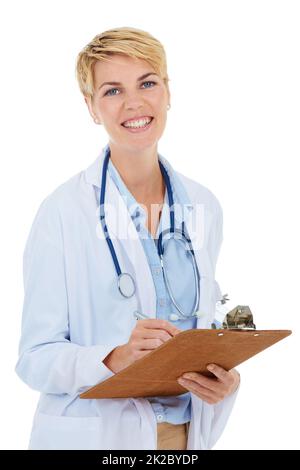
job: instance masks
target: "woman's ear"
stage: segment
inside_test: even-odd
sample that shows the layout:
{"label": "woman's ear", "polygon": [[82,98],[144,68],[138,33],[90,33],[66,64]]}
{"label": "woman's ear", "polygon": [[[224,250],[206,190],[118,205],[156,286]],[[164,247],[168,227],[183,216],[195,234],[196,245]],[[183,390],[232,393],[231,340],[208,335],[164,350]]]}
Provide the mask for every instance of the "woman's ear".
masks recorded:
{"label": "woman's ear", "polygon": [[84,99],[87,106],[90,114],[92,118],[96,124],[101,124],[98,119],[93,110],[91,99],[92,98],[88,96],[84,96]]}

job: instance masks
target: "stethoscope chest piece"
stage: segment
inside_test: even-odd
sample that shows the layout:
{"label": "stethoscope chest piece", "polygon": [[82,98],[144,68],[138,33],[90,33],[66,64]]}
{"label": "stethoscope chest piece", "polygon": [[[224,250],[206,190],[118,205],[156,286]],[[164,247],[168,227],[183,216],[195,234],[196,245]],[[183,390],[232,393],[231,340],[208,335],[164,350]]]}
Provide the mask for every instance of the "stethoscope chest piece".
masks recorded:
{"label": "stethoscope chest piece", "polygon": [[135,285],[135,283],[133,277],[128,273],[121,273],[118,277],[118,288],[122,296],[126,298],[130,298],[134,295],[136,290]]}

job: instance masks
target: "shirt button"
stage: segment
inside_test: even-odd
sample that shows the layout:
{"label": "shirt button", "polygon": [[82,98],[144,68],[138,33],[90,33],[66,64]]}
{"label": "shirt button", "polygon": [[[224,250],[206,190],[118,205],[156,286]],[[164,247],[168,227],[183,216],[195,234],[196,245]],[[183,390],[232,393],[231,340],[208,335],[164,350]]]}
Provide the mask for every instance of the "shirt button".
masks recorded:
{"label": "shirt button", "polygon": [[159,305],[161,306],[165,306],[165,299],[159,299]]}
{"label": "shirt button", "polygon": [[157,420],[158,422],[162,422],[163,420],[163,415],[159,414],[158,416],[157,414]]}
{"label": "shirt button", "polygon": [[160,267],[155,267],[157,268],[154,268],[153,272],[154,270],[154,274],[159,275],[161,271]]}
{"label": "shirt button", "polygon": [[174,313],[172,313],[169,315],[169,319],[172,321],[176,321],[180,319],[179,318],[178,314]]}

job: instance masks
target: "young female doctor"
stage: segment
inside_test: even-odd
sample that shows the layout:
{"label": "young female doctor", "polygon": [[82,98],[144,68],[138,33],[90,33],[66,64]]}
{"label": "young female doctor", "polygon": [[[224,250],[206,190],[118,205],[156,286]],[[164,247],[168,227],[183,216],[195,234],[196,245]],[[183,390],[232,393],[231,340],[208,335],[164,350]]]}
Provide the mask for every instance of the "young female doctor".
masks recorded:
{"label": "young female doctor", "polygon": [[226,371],[215,364],[210,367],[215,377],[209,378],[193,371],[184,374],[178,381],[182,391],[178,396],[112,399],[82,399],[78,396],[88,388],[104,380],[143,357],[181,331],[192,328],[209,328],[214,318],[216,301],[220,298],[220,289],[214,278],[216,264],[222,240],[222,210],[216,197],[205,187],[174,170],[168,160],[158,153],[157,146],[165,128],[170,99],[165,52],[160,42],[148,33],[134,28],[120,27],[97,35],[78,55],[76,67],[78,81],[90,114],[96,124],[103,125],[109,136],[109,142],[91,165],[62,184],[43,200],[34,219],[24,252],[24,298],[22,328],[16,372],[25,383],[41,393],[33,422],[29,449],[211,449],[223,431],[233,406],[239,386],[239,375],[236,370]]}

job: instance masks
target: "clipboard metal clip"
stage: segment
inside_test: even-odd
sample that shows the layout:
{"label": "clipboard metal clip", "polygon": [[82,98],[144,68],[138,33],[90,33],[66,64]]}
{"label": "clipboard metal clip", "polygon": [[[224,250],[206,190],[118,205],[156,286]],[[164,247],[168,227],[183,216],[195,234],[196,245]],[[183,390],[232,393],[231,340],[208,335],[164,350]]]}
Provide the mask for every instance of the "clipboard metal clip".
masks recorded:
{"label": "clipboard metal clip", "polygon": [[233,309],[226,314],[222,327],[225,329],[233,329],[237,330],[246,329],[251,329],[255,330],[257,328],[253,322],[253,314],[248,306],[239,305]]}

